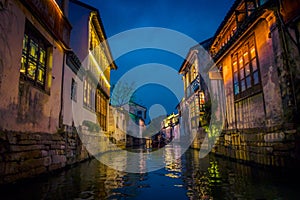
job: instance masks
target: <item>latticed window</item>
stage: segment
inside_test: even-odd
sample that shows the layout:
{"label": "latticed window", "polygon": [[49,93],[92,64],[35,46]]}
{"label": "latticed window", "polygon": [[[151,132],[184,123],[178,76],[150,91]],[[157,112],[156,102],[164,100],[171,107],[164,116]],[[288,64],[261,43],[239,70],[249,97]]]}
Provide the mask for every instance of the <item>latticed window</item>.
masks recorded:
{"label": "latticed window", "polygon": [[86,79],[84,81],[83,99],[83,102],[86,107],[93,111],[95,111],[95,107],[96,105],[95,100],[96,96],[95,91],[95,85],[90,79],[86,77]]}
{"label": "latticed window", "polygon": [[41,87],[44,88],[45,84],[46,75],[47,69],[47,60],[48,56],[47,49],[49,46],[48,42],[44,39],[38,31],[28,22],[27,21],[23,40],[23,45],[21,63],[20,74],[21,72],[21,78],[23,78],[32,82],[33,84]]}
{"label": "latticed window", "polygon": [[237,52],[232,55],[233,80],[234,88],[234,94],[237,95],[241,94],[252,88],[260,83],[258,64],[254,39],[254,37],[250,37],[252,38],[244,44],[242,46]]}
{"label": "latticed window", "polygon": [[105,131],[107,130],[107,111],[108,101],[106,97],[101,91],[100,89],[97,89],[96,104],[96,112],[98,117],[98,121],[101,128]]}
{"label": "latticed window", "polygon": [[199,102],[200,112],[204,112],[205,110],[205,96],[203,91],[202,90],[199,94]]}

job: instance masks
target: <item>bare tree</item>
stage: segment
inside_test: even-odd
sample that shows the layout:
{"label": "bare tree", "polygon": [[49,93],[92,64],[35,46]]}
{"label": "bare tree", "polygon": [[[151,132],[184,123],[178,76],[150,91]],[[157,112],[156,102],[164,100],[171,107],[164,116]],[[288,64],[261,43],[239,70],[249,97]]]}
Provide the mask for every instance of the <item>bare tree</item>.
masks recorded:
{"label": "bare tree", "polygon": [[112,86],[111,105],[118,107],[122,106],[126,104],[130,101],[133,101],[134,99],[135,83],[133,82],[130,83],[126,82],[119,81],[117,84]]}

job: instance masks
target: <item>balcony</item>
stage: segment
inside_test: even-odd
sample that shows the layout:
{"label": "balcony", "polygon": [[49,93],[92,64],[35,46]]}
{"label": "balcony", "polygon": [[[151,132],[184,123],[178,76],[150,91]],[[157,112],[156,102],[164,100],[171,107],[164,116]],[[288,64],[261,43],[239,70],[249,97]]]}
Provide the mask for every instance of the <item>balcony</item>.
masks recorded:
{"label": "balcony", "polygon": [[185,92],[185,98],[187,99],[191,96],[197,91],[200,89],[200,81],[199,74],[190,84],[186,89]]}

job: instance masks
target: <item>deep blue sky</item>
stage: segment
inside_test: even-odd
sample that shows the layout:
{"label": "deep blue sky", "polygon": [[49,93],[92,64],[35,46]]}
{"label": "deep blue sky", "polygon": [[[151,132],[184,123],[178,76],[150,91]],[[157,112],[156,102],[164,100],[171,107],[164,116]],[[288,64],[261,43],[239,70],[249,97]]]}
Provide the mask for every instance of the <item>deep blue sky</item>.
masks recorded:
{"label": "deep blue sky", "polygon": [[[216,30],[226,15],[234,0],[156,0],[149,1],[137,0],[81,0],[84,2],[98,9],[108,38],[126,30],[143,27],[159,27],[171,29],[185,34],[198,42],[202,41],[213,36]],[[116,83],[121,76],[133,67],[148,63],[160,63],[171,67],[178,71],[183,61],[183,58],[168,52],[152,49],[145,49],[128,53],[115,60],[119,69],[111,72],[111,80],[112,84]],[[168,114],[176,110],[174,109],[178,102],[176,98],[166,88],[155,85],[147,85],[137,90],[136,94],[139,102],[149,108],[154,104],[160,104],[164,107]],[[114,54],[115,49],[111,48],[112,53]]]}

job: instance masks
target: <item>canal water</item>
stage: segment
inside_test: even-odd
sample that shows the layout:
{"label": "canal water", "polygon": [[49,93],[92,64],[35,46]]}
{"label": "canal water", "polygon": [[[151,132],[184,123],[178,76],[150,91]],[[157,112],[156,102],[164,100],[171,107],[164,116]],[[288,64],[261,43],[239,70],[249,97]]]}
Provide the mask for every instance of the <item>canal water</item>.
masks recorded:
{"label": "canal water", "polygon": [[181,158],[171,162],[166,161],[166,166],[161,169],[147,173],[129,173],[117,171],[104,165],[95,159],[84,162],[61,172],[16,184],[0,187],[0,199],[49,199],[53,200],[66,199],[139,199],[145,200],[150,199],[158,200],[163,199],[185,200],[183,199],[215,199],[213,200],[234,199],[281,200],[299,199],[300,185],[300,180],[297,174],[289,170],[269,169],[254,167],[222,158],[209,155],[203,159],[199,159],[199,150],[188,149],[181,157]]}

